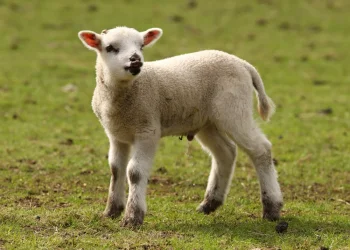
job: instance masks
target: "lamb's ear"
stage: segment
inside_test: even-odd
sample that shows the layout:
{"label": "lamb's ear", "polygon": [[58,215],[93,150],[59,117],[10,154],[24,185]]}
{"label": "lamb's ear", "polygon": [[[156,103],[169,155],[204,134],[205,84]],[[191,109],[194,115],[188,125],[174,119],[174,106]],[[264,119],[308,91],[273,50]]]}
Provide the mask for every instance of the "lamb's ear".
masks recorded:
{"label": "lamb's ear", "polygon": [[162,29],[156,28],[151,28],[141,33],[144,39],[144,47],[147,47],[152,45],[161,37],[163,33]]}
{"label": "lamb's ear", "polygon": [[101,51],[101,36],[93,31],[83,30],[78,33],[78,36],[79,38],[85,46],[89,49],[97,51]]}

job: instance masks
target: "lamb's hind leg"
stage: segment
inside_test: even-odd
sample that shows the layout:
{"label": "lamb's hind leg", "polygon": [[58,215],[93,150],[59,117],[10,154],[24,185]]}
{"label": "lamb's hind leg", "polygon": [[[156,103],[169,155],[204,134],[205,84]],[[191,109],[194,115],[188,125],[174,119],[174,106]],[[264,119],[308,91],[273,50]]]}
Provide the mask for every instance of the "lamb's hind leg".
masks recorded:
{"label": "lamb's hind leg", "polygon": [[254,165],[259,178],[261,194],[261,199],[263,207],[263,218],[270,220],[277,220],[280,216],[280,211],[283,205],[283,198],[277,178],[277,174],[273,163],[271,149],[271,144],[265,136],[255,124],[252,118],[247,113],[247,117],[243,115],[240,120],[239,118],[231,123],[230,133],[237,144],[245,150],[250,157]]}
{"label": "lamb's hind leg", "polygon": [[235,160],[236,156],[236,147],[232,141],[228,139],[225,135],[220,134],[215,126],[211,125],[201,130],[196,136],[199,141],[204,149],[208,150],[212,157],[212,161],[211,170],[204,199],[197,209],[199,211],[208,214],[216,210],[224,201],[228,192],[233,173]]}
{"label": "lamb's hind leg", "polygon": [[103,214],[104,216],[113,218],[117,217],[121,214],[124,209],[125,205],[125,189],[126,169],[128,158],[130,145],[114,141],[110,138],[110,147],[108,157],[111,173],[111,177],[109,189],[108,198],[105,210]]}

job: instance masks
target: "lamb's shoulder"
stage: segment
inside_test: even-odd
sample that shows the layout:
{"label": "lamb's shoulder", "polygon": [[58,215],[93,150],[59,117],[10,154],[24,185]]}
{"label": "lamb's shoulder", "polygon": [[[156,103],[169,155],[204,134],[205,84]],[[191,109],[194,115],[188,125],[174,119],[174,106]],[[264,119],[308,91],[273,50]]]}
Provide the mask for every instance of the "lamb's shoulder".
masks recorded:
{"label": "lamb's shoulder", "polygon": [[126,143],[130,143],[133,141],[136,134],[149,133],[153,133],[157,123],[154,120],[156,109],[154,103],[151,102],[156,99],[149,99],[146,86],[142,86],[140,81],[136,81],[131,83],[125,83],[125,85],[111,90],[106,89],[106,86],[97,86],[95,89],[92,101],[93,110],[108,135]]}

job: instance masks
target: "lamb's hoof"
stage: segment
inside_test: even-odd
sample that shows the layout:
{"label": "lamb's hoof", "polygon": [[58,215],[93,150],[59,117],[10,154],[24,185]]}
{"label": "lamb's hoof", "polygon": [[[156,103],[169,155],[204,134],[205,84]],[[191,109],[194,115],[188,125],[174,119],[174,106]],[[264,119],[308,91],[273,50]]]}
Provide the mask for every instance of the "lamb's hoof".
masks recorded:
{"label": "lamb's hoof", "polygon": [[222,201],[214,200],[216,199],[209,200],[205,199],[197,208],[197,211],[205,214],[209,214],[214,211],[219,207],[224,203]]}
{"label": "lamb's hoof", "polygon": [[268,220],[271,221],[275,221],[279,219],[280,217],[280,212],[283,206],[283,203],[281,202],[273,202],[265,200],[263,200],[263,218]]}
{"label": "lamb's hoof", "polygon": [[127,212],[121,222],[121,226],[124,227],[135,228],[140,227],[143,223],[144,217],[144,213],[142,210],[138,209],[137,209],[133,212]]}
{"label": "lamb's hoof", "polygon": [[263,219],[266,219],[270,221],[276,221],[280,218],[280,214],[279,213],[277,214],[273,214],[263,213]]}
{"label": "lamb's hoof", "polygon": [[123,218],[123,219],[120,224],[122,228],[123,227],[132,228],[136,228],[140,227],[143,223],[143,219],[137,218]]}
{"label": "lamb's hoof", "polygon": [[112,219],[116,218],[120,216],[124,209],[124,206],[122,205],[120,206],[113,206],[106,208],[102,215],[104,217],[112,218]]}

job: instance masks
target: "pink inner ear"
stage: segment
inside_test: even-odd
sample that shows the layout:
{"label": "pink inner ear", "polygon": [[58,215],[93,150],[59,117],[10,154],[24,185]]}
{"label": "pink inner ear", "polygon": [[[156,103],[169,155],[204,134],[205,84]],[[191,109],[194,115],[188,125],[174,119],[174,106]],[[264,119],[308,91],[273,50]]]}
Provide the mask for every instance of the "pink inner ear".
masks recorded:
{"label": "pink inner ear", "polygon": [[156,30],[152,30],[154,31],[150,31],[145,35],[144,40],[144,45],[147,45],[153,41],[158,36],[160,32]]}
{"label": "pink inner ear", "polygon": [[90,46],[95,48],[99,48],[100,43],[99,39],[97,39],[95,34],[89,33],[82,33],[82,37],[86,43]]}

